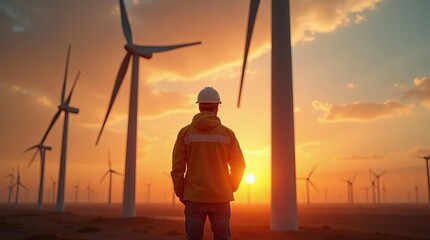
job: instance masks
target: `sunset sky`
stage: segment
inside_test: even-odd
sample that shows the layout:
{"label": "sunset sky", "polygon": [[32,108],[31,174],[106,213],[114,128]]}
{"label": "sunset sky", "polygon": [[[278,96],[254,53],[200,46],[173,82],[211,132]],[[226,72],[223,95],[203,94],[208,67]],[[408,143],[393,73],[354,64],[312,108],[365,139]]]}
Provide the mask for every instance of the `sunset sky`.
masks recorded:
{"label": "sunset sky", "polygon": [[[364,188],[370,185],[368,167],[377,172],[388,171],[380,180],[385,184],[388,202],[406,201],[408,190],[413,197],[417,185],[421,203],[427,200],[425,161],[416,157],[430,154],[429,121],[430,117],[430,33],[428,13],[430,0],[291,0],[291,9],[297,177],[305,177],[316,163],[320,164],[311,178],[320,191],[311,190],[311,201],[325,202],[325,195],[329,202],[346,202],[346,184],[338,178],[349,178],[357,171],[354,189],[356,201],[366,202]],[[24,201],[36,201],[39,175],[39,158],[27,168],[33,152],[23,154],[23,150],[37,144],[41,139],[59,105],[68,43],[72,45],[67,92],[78,70],[83,71],[70,104],[80,109],[79,115],[70,114],[66,183],[66,201],[72,201],[74,192],[72,186],[80,182],[80,201],[86,201],[85,188],[90,184],[95,189],[97,201],[107,201],[108,181],[100,182],[101,177],[107,170],[107,154],[111,150],[113,169],[124,173],[126,137],[130,79],[130,67],[115,103],[99,145],[94,145],[108,106],[117,72],[125,52],[123,47],[126,41],[122,33],[118,0],[0,0],[0,177],[9,174],[19,166],[23,183],[30,189],[22,195]],[[197,93],[205,86],[214,86],[221,95],[222,105],[218,114],[224,124],[234,130],[244,153],[247,165],[245,174],[251,173],[256,177],[251,189],[251,202],[270,202],[270,47],[270,0],[262,0],[258,13],[250,53],[241,107],[236,107],[249,4],[249,0],[175,0],[125,0],[135,43],[143,45],[163,45],[202,41],[200,45],[154,55],[152,60],[140,60],[137,180],[137,202],[147,201],[145,183],[152,182],[151,201],[171,201],[171,180],[167,175],[171,168],[171,152],[179,129],[189,123],[198,109],[195,103]],[[61,116],[45,143],[53,148],[46,156],[45,199],[50,201],[51,177],[57,181],[58,176],[63,119]],[[122,177],[114,176],[114,202],[122,201]],[[247,184],[243,178],[241,187],[235,196],[238,202],[247,202]],[[7,201],[8,180],[4,176],[0,183],[0,202]],[[297,181],[297,195],[300,202],[304,201],[305,185],[303,181]]]}

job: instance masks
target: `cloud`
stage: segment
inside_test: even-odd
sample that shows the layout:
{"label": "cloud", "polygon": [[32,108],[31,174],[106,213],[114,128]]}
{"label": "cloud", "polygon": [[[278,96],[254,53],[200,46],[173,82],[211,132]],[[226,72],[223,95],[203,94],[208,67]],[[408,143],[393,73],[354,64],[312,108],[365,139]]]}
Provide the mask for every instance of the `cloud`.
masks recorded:
{"label": "cloud", "polygon": [[340,27],[346,26],[353,22],[357,24],[365,21],[365,16],[361,14],[362,12],[375,9],[382,0],[334,0],[328,1],[313,0],[309,1],[292,1],[292,24],[293,42],[304,42],[313,41],[316,35],[322,33],[328,33],[333,31]]}
{"label": "cloud", "polygon": [[428,109],[430,109],[430,77],[418,77],[413,80],[415,88],[407,89],[402,92],[401,92],[406,98],[410,98],[417,99],[421,101],[421,105],[427,108]]}
{"label": "cloud", "polygon": [[369,154],[371,155],[354,155],[340,156],[336,156],[336,159],[339,160],[375,160],[382,159],[382,157],[378,155],[374,154]]}
{"label": "cloud", "polygon": [[430,148],[426,147],[424,147],[419,145],[414,147],[408,151],[407,155],[411,157],[421,157],[428,156],[430,153]]}
{"label": "cloud", "polygon": [[403,104],[397,101],[393,100],[386,100],[383,104],[375,103],[358,102],[354,102],[350,104],[340,104],[340,105],[325,103],[318,101],[313,101],[312,105],[315,110],[325,112],[324,116],[319,121],[326,122],[344,122],[348,121],[357,122],[366,122],[379,119],[392,117],[409,114],[415,106],[408,104]]}
{"label": "cloud", "polygon": [[17,92],[21,94],[27,95],[35,99],[36,102],[40,104],[48,107],[52,107],[54,106],[51,100],[47,96],[43,95],[37,90],[33,89],[29,89],[23,88],[17,85],[15,85],[11,87],[13,91]]}

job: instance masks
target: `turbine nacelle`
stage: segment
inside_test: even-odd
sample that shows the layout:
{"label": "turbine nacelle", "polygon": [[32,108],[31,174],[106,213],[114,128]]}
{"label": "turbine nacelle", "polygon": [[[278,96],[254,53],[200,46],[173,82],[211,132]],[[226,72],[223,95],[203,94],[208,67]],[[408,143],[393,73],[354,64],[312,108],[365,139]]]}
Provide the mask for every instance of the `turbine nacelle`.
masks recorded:
{"label": "turbine nacelle", "polygon": [[79,109],[72,107],[62,104],[63,105],[59,105],[58,108],[59,110],[64,111],[65,111],[76,114],[79,113]]}
{"label": "turbine nacelle", "polygon": [[152,52],[145,51],[147,50],[142,48],[144,47],[140,47],[136,45],[127,43],[124,47],[129,53],[134,55],[138,55],[145,58],[146,59],[151,59],[153,55]]}

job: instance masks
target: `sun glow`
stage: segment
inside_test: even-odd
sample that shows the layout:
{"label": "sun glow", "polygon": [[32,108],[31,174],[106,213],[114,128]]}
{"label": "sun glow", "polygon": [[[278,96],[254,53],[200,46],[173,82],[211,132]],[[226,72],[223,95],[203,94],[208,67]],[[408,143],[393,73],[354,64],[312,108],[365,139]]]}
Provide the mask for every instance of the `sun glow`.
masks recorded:
{"label": "sun glow", "polygon": [[250,174],[246,175],[245,179],[248,184],[253,184],[255,181],[255,176],[253,174]]}

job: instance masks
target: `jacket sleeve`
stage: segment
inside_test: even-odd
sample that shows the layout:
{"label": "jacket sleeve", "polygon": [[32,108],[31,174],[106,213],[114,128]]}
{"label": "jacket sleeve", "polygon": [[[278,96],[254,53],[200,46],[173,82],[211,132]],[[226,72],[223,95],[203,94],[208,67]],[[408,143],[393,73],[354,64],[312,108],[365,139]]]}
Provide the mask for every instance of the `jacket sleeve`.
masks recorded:
{"label": "jacket sleeve", "polygon": [[229,159],[230,171],[230,181],[232,188],[233,192],[237,191],[237,190],[242,179],[245,167],[246,167],[243,155],[239,144],[233,132],[232,137],[230,155]]}
{"label": "jacket sleeve", "polygon": [[177,137],[173,151],[172,156],[172,168],[171,175],[174,187],[174,190],[177,197],[182,198],[183,198],[184,180],[184,176],[186,169],[186,156],[187,158],[186,148],[182,135],[182,131],[180,131]]}

